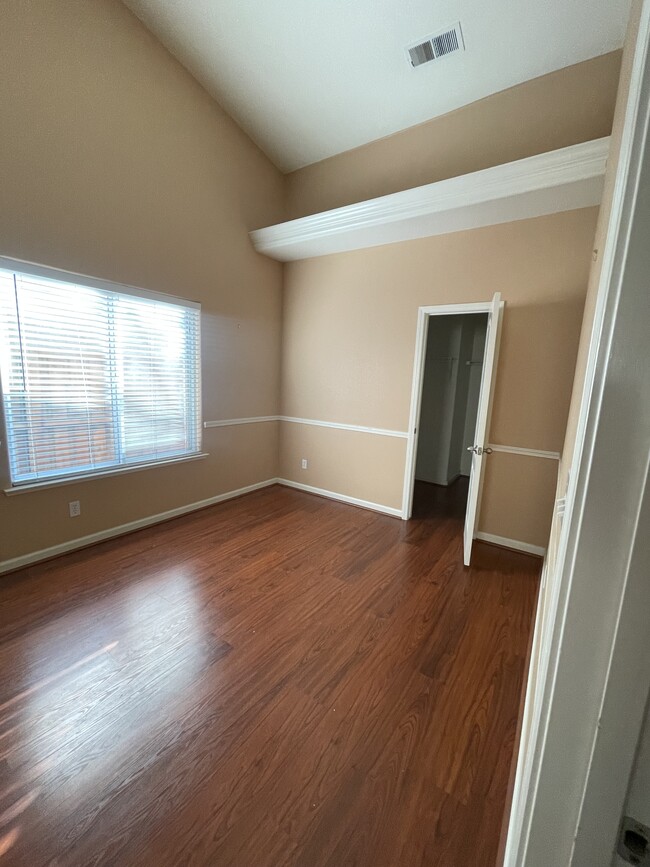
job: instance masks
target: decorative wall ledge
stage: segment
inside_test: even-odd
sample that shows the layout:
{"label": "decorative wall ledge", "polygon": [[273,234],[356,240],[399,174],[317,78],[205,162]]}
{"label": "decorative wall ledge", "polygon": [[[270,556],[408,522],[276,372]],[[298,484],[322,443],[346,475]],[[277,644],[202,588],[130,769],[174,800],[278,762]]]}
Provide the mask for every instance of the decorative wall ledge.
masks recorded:
{"label": "decorative wall ledge", "polygon": [[253,231],[250,236],[257,251],[280,261],[296,260],[503,223],[592,206],[600,204],[610,139],[605,137],[490,168]]}

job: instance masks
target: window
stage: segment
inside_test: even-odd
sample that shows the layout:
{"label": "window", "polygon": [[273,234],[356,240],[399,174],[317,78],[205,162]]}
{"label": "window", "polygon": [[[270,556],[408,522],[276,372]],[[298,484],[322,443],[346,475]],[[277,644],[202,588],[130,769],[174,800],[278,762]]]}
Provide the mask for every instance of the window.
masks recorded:
{"label": "window", "polygon": [[0,268],[0,364],[10,472],[13,486],[110,470],[197,454],[201,444],[200,379],[200,305],[146,292],[129,291],[85,278],[69,282],[50,277],[46,269],[36,269],[27,274]]}

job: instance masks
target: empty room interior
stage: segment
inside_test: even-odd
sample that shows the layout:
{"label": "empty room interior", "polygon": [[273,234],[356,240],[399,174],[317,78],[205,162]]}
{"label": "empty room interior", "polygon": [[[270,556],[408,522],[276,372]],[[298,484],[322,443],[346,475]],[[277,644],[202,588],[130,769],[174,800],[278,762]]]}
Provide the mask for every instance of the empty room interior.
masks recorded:
{"label": "empty room interior", "polygon": [[[648,626],[623,627],[648,607],[630,600],[647,546],[648,361],[650,334],[643,229],[646,233],[649,0],[505,3],[296,0],[7,0],[0,5],[0,378],[0,866],[227,867],[607,867],[650,863],[650,723],[644,726],[650,669],[640,643]],[[600,460],[611,466],[625,450],[618,477],[598,494]],[[599,761],[618,770],[619,786],[598,783]],[[612,676],[625,653],[639,665]]]}

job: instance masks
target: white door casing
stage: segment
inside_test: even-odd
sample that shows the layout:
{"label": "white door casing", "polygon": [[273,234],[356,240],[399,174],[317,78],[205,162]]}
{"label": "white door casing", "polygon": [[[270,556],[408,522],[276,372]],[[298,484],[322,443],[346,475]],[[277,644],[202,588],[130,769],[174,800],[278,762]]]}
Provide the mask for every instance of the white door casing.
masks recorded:
{"label": "white door casing", "polygon": [[[482,372],[477,419],[475,443],[484,448],[489,427],[500,333],[501,311],[504,305],[500,293],[496,293],[491,302],[468,303],[421,307],[418,311],[406,459],[402,507],[402,517],[405,521],[411,517],[413,501],[415,468],[417,449],[429,316],[487,313],[489,318]],[[468,500],[464,535],[465,539],[465,562],[468,566],[471,553],[471,544],[477,531],[483,476],[483,459],[476,465],[472,461],[472,474],[470,480],[470,493],[473,503],[470,516],[470,504]]]}
{"label": "white door casing", "polygon": [[644,717],[650,681],[647,625],[650,619],[648,518],[650,498],[648,436],[650,429],[650,394],[648,373],[650,248],[647,242],[650,220],[650,167],[648,141],[650,121],[650,0],[632,4],[638,16],[638,32],[630,31],[625,51],[634,51],[605,241],[573,456],[555,562],[547,574],[549,602],[538,612],[535,633],[538,672],[536,682],[529,681],[524,711],[524,727],[529,735],[520,748],[503,867],[544,867],[554,864],[576,867],[610,867]]}

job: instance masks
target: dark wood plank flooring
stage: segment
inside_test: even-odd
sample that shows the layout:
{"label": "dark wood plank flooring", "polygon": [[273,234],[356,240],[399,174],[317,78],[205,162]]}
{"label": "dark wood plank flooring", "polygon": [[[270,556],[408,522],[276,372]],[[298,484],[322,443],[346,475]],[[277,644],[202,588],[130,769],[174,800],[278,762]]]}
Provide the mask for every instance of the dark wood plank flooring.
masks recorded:
{"label": "dark wood plank flooring", "polygon": [[440,491],[418,484],[415,519],[408,523],[276,486],[0,579],[0,851],[3,867],[65,865],[268,867],[415,867],[419,865],[494,867],[512,757],[540,561],[479,543],[471,570],[462,567],[462,486]]}

